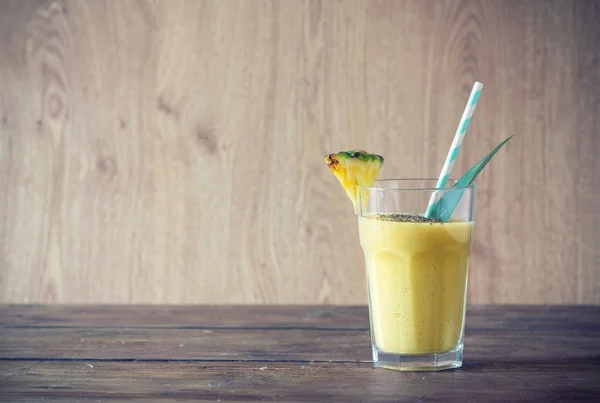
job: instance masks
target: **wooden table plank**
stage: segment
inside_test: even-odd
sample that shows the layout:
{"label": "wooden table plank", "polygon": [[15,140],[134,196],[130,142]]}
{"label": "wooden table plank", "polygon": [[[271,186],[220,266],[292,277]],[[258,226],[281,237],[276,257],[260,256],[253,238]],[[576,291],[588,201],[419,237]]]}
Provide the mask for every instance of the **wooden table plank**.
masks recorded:
{"label": "wooden table plank", "polygon": [[[367,362],[371,360],[369,331],[300,329],[294,330],[242,330],[152,329],[122,329],[6,328],[0,330],[0,359],[69,359],[144,360],[243,360],[349,362]],[[584,332],[566,328],[549,331],[499,331],[491,332],[467,329],[465,337],[465,360],[480,362],[501,358],[527,360],[544,359],[548,361],[595,356],[600,358],[600,332]]]}
{"label": "wooden table plank", "polygon": [[[149,328],[147,327],[204,329],[221,328],[245,328],[268,329],[272,328],[307,329],[369,329],[368,311],[366,306],[186,306],[162,306],[158,305],[136,306],[114,305],[58,305],[54,306],[28,305],[0,305],[0,326],[13,327],[100,327]],[[600,308],[593,306],[486,305],[470,305],[467,310],[468,325],[473,329],[504,329],[531,330],[566,327],[587,330],[600,331]]]}
{"label": "wooden table plank", "polygon": [[450,371],[423,373],[398,372],[372,369],[370,364],[252,363],[160,363],[152,362],[130,363],[89,361],[67,362],[6,362],[0,368],[0,397],[10,402],[40,400],[48,401],[84,401],[84,398],[102,401],[145,399],[157,400],[171,398],[187,401],[241,401],[266,400],[307,402],[326,401],[360,402],[369,401],[485,402],[524,401],[600,401],[600,368],[597,358],[595,362],[570,362],[567,366],[552,362],[509,365],[497,362]]}
{"label": "wooden table plank", "polygon": [[60,305],[52,306],[30,305],[0,305],[0,326],[21,327],[140,327],[211,328],[217,327],[236,328],[285,328],[368,329],[369,325],[367,307],[321,306],[168,306],[148,305],[144,306],[112,305]]}
{"label": "wooden table plank", "polygon": [[150,360],[283,360],[346,361],[367,361],[371,359],[369,331],[300,329],[296,330],[251,330],[161,329],[75,329],[53,328],[46,329],[32,328],[0,329],[0,358],[20,359],[91,359],[120,360],[127,359]]}

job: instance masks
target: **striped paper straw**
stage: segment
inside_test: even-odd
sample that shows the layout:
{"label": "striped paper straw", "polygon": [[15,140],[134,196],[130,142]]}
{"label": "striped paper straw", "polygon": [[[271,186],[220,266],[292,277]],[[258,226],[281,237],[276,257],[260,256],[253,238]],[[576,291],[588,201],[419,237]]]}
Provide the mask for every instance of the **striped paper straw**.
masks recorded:
{"label": "striped paper straw", "polygon": [[[463,139],[468,127],[474,111],[482,89],[483,88],[483,84],[479,82],[475,82],[459,124],[449,151],[437,183],[436,188],[441,189],[445,188],[447,184],[453,166],[461,146]],[[436,191],[432,193],[427,210],[424,217],[430,217],[433,204],[443,196],[443,192]]]}

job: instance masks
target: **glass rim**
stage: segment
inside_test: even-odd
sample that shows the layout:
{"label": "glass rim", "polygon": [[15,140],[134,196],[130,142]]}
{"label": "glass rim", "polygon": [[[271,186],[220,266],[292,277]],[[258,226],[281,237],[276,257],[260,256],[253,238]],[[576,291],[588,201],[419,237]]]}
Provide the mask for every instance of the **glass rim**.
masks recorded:
{"label": "glass rim", "polygon": [[[381,191],[439,191],[446,192],[454,190],[460,190],[475,189],[476,185],[474,183],[465,186],[451,187],[440,188],[434,187],[385,187],[365,186],[357,185],[358,190]],[[432,181],[437,183],[438,178],[391,178],[389,179],[380,179],[375,181],[374,184],[385,182],[401,182]],[[450,178],[449,181],[457,182],[457,179]]]}

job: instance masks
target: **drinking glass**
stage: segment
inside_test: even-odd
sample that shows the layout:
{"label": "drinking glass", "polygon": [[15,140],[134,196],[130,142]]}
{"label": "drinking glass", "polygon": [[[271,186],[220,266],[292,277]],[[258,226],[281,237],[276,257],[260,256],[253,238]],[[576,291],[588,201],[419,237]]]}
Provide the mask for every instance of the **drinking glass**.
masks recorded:
{"label": "drinking glass", "polygon": [[[400,370],[437,370],[461,367],[463,357],[463,345],[468,269],[474,223],[475,185],[436,189],[436,179],[393,179],[376,181],[372,187],[358,187],[358,219],[360,242],[365,257],[368,287],[370,323],[374,367]],[[439,197],[451,192],[459,192],[460,199],[448,222],[433,222],[423,217],[433,192]],[[450,180],[447,186],[452,186],[455,182]]]}

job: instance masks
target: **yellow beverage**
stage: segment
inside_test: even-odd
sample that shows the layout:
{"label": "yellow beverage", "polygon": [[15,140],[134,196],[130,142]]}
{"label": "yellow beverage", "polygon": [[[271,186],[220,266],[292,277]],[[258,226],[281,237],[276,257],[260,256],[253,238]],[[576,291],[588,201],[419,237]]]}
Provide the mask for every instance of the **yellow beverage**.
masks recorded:
{"label": "yellow beverage", "polygon": [[360,243],[365,254],[371,314],[371,327],[375,345],[379,351],[396,354],[419,354],[447,352],[457,347],[462,338],[465,307],[468,264],[473,222],[455,221],[444,223],[429,223],[398,221],[401,217],[385,214],[368,214],[359,218]]}

